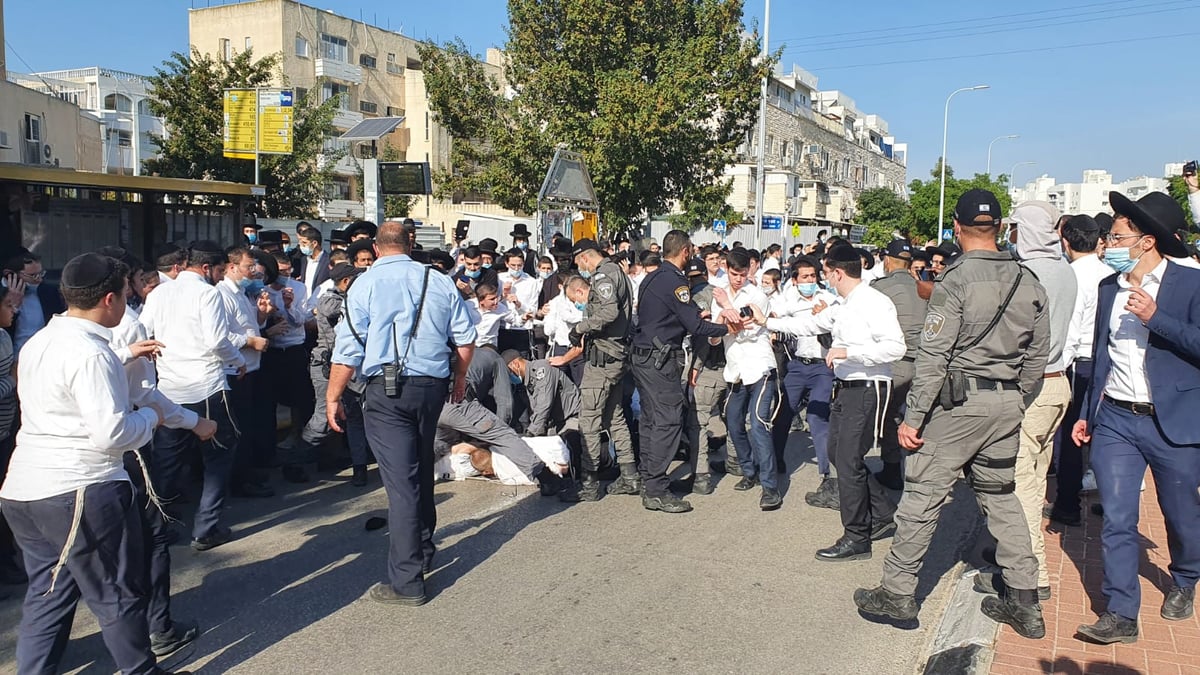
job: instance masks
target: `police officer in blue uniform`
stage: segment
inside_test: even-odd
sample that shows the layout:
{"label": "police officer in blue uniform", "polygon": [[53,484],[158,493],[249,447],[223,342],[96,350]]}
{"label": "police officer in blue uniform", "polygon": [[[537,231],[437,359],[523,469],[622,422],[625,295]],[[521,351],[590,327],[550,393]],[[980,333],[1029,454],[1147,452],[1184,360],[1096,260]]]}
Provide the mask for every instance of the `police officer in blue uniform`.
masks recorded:
{"label": "police officer in blue uniform", "polygon": [[632,341],[631,367],[641,402],[640,434],[641,440],[640,471],[644,486],[643,505],[646,509],[674,513],[683,513],[692,510],[690,503],[670,494],[667,474],[671,461],[680,445],[683,429],[683,410],[687,407],[681,382],[684,365],[683,339],[689,334],[698,339],[721,337],[740,328],[741,320],[735,311],[721,314],[724,325],[703,320],[698,307],[692,303],[688,281],[681,269],[694,254],[689,236],[681,230],[672,230],[664,237],[662,246],[663,262],[660,268],[646,277],[640,286],[638,309],[638,326]]}
{"label": "police officer in blue uniform", "polygon": [[378,261],[353,284],[345,302],[346,319],[338,325],[326,400],[330,426],[340,432],[343,426],[342,393],[357,370],[368,379],[364,405],[364,426],[389,500],[388,523],[390,529],[389,582],[374,585],[369,594],[374,601],[415,607],[426,603],[424,576],[432,567],[436,513],[433,497],[434,475],[434,441],[439,417],[445,402],[460,403],[465,397],[467,371],[474,352],[476,332],[464,302],[450,278],[410,258],[411,240],[404,224],[388,220],[379,227],[375,243]]}

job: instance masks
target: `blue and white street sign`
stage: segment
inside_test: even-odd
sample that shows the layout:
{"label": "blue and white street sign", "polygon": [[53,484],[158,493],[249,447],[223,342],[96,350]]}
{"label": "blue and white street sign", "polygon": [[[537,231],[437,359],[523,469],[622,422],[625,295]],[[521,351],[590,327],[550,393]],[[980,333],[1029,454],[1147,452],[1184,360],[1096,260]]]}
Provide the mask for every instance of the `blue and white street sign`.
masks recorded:
{"label": "blue and white street sign", "polygon": [[941,234],[940,241],[947,241],[953,239],[953,229],[942,229]]}
{"label": "blue and white street sign", "polygon": [[762,227],[763,230],[780,230],[782,227],[783,218],[776,216],[767,216],[763,218]]}
{"label": "blue and white street sign", "polygon": [[713,227],[714,233],[721,235],[725,235],[727,232],[727,222],[724,220],[715,219],[713,222]]}

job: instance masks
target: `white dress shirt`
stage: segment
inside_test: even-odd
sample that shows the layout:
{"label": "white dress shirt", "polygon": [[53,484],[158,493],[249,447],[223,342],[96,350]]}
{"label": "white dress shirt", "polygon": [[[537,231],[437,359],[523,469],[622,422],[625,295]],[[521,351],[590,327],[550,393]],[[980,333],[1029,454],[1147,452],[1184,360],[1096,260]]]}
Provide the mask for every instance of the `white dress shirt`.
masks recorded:
{"label": "white dress shirt", "polygon": [[1190,209],[1193,215],[1193,221],[1199,223],[1200,223],[1200,192],[1193,192],[1188,194],[1188,201]]}
{"label": "white dress shirt", "polygon": [[52,318],[47,326],[28,341],[18,367],[18,391],[23,417],[6,479],[0,490],[0,497],[17,501],[33,501],[68,493],[103,481],[129,480],[123,465],[123,454],[151,441],[158,415],[153,409],[132,410],[125,371],[109,344],[112,332],[92,321],[62,315]]}
{"label": "white dress shirt", "polygon": [[708,276],[708,283],[712,286],[727,289],[729,288],[729,281],[727,273],[724,269],[719,268],[716,274]]}
{"label": "white dress shirt", "polygon": [[[832,306],[838,303],[837,296],[824,290],[819,290],[811,297],[803,297],[793,285],[791,294],[785,290],[783,296],[776,302],[772,301],[772,309],[778,318],[782,318],[801,315],[812,315],[812,308],[821,302],[828,306]],[[794,358],[824,358],[826,350],[822,347],[816,335],[803,334],[805,335],[794,335],[795,348],[792,354]]]}
{"label": "white dress shirt", "polygon": [[[230,328],[229,340],[242,354],[247,373],[259,370],[261,366],[261,353],[248,345],[248,338],[261,337],[257,306],[236,283],[226,277],[216,287],[221,296],[227,315]],[[225,375],[234,375],[238,369],[226,367]]]}
{"label": "white dress shirt", "polygon": [[311,256],[303,256],[304,272],[304,278],[303,285],[306,291],[306,297],[311,297],[315,295],[314,291],[315,279],[322,263],[322,255],[320,251],[314,251],[318,258],[314,260]]}
{"label": "white dress shirt", "polygon": [[1116,272],[1103,262],[1093,252],[1070,263],[1077,281],[1077,296],[1067,335],[1062,357],[1065,367],[1069,368],[1076,359],[1092,359],[1099,283]]}
{"label": "white dress shirt", "polygon": [[305,323],[313,317],[307,302],[308,295],[305,285],[297,280],[287,277],[280,276],[277,283],[281,282],[284,287],[293,289],[293,301],[290,309],[286,308],[281,290],[268,285],[266,289],[274,306],[283,317],[290,327],[284,332],[270,339],[270,347],[284,349],[304,344],[306,337]]}
{"label": "white dress shirt", "polygon": [[[747,385],[755,384],[777,366],[771,344],[769,332],[765,327],[748,324],[744,329],[721,338],[724,344],[726,363],[724,371],[724,379],[730,383],[740,382]],[[765,313],[767,306],[767,298],[757,286],[746,283],[735,293],[730,292],[730,301],[736,310],[753,305]],[[716,317],[721,313],[722,308],[715,298],[710,307],[711,316]]]}
{"label": "white dress shirt", "polygon": [[[1130,402],[1153,403],[1148,379],[1145,368],[1145,357],[1150,331],[1135,315],[1124,309],[1131,294],[1131,286],[1126,273],[1118,277],[1118,289],[1115,295],[1109,323],[1109,341],[1108,352],[1112,365],[1105,385],[1104,394],[1114,399]],[[1142,278],[1141,287],[1150,297],[1156,299],[1168,263],[1165,259]]]}
{"label": "white dress shirt", "polygon": [[163,414],[164,419],[163,426],[175,429],[193,429],[199,421],[199,415],[170,400],[158,390],[155,366],[148,358],[141,356],[134,358],[130,346],[149,338],[145,327],[140,323],[138,311],[128,306],[120,324],[112,330],[109,344],[123,365],[126,375],[131,403],[138,408],[153,406]]}
{"label": "white dress shirt", "polygon": [[184,405],[198,403],[227,388],[224,370],[226,365],[236,368],[245,364],[238,350],[229,340],[230,328],[227,313],[218,290],[197,273],[185,270],[171,283],[157,288],[148,297],[141,314],[141,321],[149,333],[165,345],[158,360],[159,388],[169,399]]}
{"label": "white dress shirt", "polygon": [[504,293],[504,286],[508,286],[509,293],[516,295],[518,304],[512,305],[513,317],[507,320],[505,327],[511,329],[528,329],[532,327],[534,320],[523,321],[522,317],[527,313],[536,313],[538,309],[537,300],[543,284],[542,280],[530,276],[522,272],[519,277],[514,277],[509,271],[497,276],[501,285],[501,299],[507,304],[507,293]]}
{"label": "white dress shirt", "polygon": [[549,302],[549,309],[544,319],[544,327],[546,335],[552,345],[568,348],[570,347],[570,332],[574,325],[582,320],[583,314],[565,294],[561,292]]}
{"label": "white dress shirt", "polygon": [[815,335],[825,332],[832,332],[832,348],[845,348],[848,357],[834,361],[834,376],[841,380],[891,380],[891,364],[906,354],[905,342],[893,302],[884,294],[864,282],[857,285],[848,295],[816,315],[801,313],[788,318],[768,319],[767,329],[799,335]]}
{"label": "white dress shirt", "polygon": [[514,321],[518,321],[519,317],[516,311],[511,309],[501,300],[492,311],[481,310],[477,299],[473,299],[468,303],[468,310],[471,314],[472,319],[476,320],[476,328],[477,336],[475,344],[479,347],[490,345],[494,347],[498,346],[498,333],[503,326]]}

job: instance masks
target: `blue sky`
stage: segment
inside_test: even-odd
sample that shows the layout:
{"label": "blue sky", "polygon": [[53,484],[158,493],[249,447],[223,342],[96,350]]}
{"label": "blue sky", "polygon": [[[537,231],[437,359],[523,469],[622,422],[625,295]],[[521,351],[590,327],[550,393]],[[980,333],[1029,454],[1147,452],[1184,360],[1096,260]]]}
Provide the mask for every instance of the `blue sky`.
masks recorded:
{"label": "blue sky", "polygon": [[[1016,162],[1036,161],[1017,170],[1018,183],[1047,172],[1062,182],[1079,181],[1082,169],[1104,168],[1118,180],[1137,175],[1161,175],[1163,163],[1200,158],[1200,0],[1015,0],[1004,3],[964,3],[947,0],[830,2],[819,3],[776,0],[772,8],[771,47],[785,47],[781,65],[796,63],[819,76],[821,89],[839,89],[853,98],[864,113],[882,115],[899,141],[909,142],[909,177],[926,177],[940,152],[945,96],[958,87],[987,83],[992,89],[957,95],[950,107],[949,163],[960,175],[984,171],[988,142],[999,135],[1020,134],[1020,139],[995,143],[992,173],[1007,173]],[[209,0],[57,0],[44,2],[10,0],[5,5],[9,68],[17,72],[97,65],[147,74],[172,51],[187,49],[187,8],[207,6]],[[445,41],[459,35],[477,52],[505,42],[506,3],[501,0],[441,0],[431,3],[372,0],[311,0],[310,4],[394,29],[403,24],[403,34]],[[761,23],[763,0],[753,0],[746,5],[747,25]]]}

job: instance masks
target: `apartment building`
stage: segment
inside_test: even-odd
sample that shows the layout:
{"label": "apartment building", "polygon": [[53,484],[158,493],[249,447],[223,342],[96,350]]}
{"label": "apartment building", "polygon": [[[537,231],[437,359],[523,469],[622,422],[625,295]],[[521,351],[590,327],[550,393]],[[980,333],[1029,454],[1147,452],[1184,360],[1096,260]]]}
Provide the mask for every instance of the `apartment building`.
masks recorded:
{"label": "apartment building", "polygon": [[1120,182],[1114,182],[1112,174],[1106,170],[1091,169],[1083,171],[1081,182],[1075,183],[1057,183],[1053,177],[1043,175],[1011,191],[1014,204],[1030,200],[1040,200],[1052,203],[1064,214],[1082,214],[1093,215],[1103,212],[1110,213],[1109,192],[1116,191],[1136,200],[1151,192],[1168,192],[1169,182],[1164,178],[1139,176]]}
{"label": "apartment building", "polygon": [[[869,188],[885,187],[903,195],[905,191],[907,146],[891,136],[887,122],[880,115],[862,113],[853,100],[841,91],[820,91],[817,77],[795,65],[790,73],[775,72],[768,85],[765,151],[766,170],[764,204],[765,215],[779,217],[789,224],[820,225],[852,222],[858,194]],[[726,176],[733,178],[733,191],[727,203],[750,219],[754,219],[758,129],[753,129],[738,153],[738,161],[726,169]]]}
{"label": "apartment building", "polygon": [[[447,132],[433,120],[426,92],[417,41],[398,33],[291,0],[254,0],[189,10],[189,40],[193,49],[227,59],[247,49],[261,56],[277,53],[282,56],[278,86],[294,87],[298,101],[310,95],[316,104],[337,97],[340,106],[333,123],[340,134],[368,117],[404,117],[401,127],[381,141],[397,149],[403,161],[427,161],[436,169],[449,169],[451,141]],[[345,155],[336,163],[336,178],[327,188],[326,200],[319,207],[324,220],[350,220],[364,217],[358,182],[364,148],[346,145],[330,137],[325,147]],[[449,229],[465,214],[511,215],[477,196],[459,194],[448,200],[425,199],[414,207],[413,216]],[[503,78],[499,50],[489,50],[486,67],[498,80]]]}

